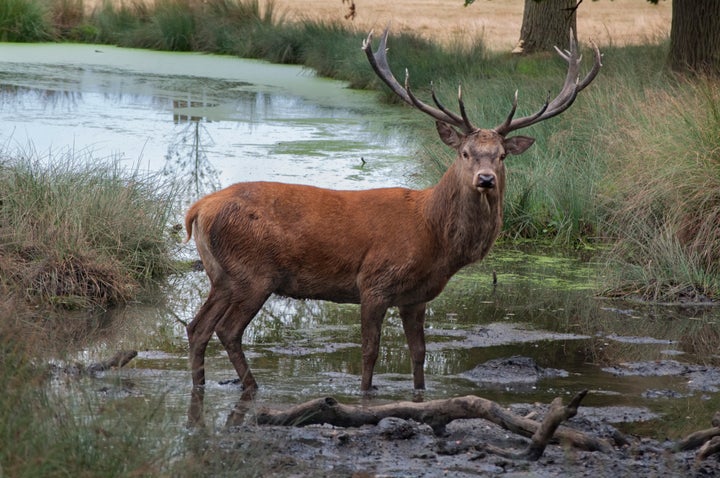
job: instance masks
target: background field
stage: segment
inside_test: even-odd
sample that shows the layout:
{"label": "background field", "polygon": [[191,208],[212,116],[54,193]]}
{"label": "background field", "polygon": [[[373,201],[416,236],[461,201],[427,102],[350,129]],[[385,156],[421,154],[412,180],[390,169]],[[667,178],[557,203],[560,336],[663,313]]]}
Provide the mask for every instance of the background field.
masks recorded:
{"label": "background field", "polygon": [[[349,0],[309,0],[300,2],[296,0],[272,0],[277,12],[284,13],[289,20],[318,19],[353,25],[359,30],[382,29],[391,21],[394,31],[413,31],[427,38],[447,42],[453,40],[467,41],[481,34],[489,47],[496,50],[511,49],[518,40],[522,19],[524,0],[477,0],[472,6],[464,7],[462,0],[355,0],[356,16],[354,20],[344,19],[349,10]],[[601,0],[583,2],[578,11],[578,27],[580,39],[586,41],[591,39],[602,45],[612,44],[617,45],[635,44],[669,34],[672,2],[665,0],[654,6],[645,0]],[[102,0],[85,0],[85,5],[89,10],[102,3]],[[264,6],[269,0],[259,0]]]}

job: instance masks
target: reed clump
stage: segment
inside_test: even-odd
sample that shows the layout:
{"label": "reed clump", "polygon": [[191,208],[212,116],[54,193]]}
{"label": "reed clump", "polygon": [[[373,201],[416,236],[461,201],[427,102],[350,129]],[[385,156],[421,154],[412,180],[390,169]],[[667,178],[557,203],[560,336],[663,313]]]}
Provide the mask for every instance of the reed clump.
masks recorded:
{"label": "reed clump", "polygon": [[136,171],[125,171],[116,163],[103,163],[80,153],[66,152],[54,157],[40,158],[35,154],[12,156],[4,152],[0,156],[0,268],[3,281],[16,294],[32,304],[77,308],[108,307],[124,303],[136,297],[143,284],[169,273],[173,270],[168,226],[173,212],[174,191],[172,187]]}
{"label": "reed clump", "polygon": [[607,256],[608,293],[615,295],[635,295],[649,300],[695,302],[719,297],[720,293],[720,142],[720,84],[716,81],[679,79],[664,89],[649,89],[633,92],[637,96],[632,103],[623,104],[615,139],[616,154],[607,156],[608,166],[604,181],[613,187],[605,199],[607,210],[607,230],[612,240]]}

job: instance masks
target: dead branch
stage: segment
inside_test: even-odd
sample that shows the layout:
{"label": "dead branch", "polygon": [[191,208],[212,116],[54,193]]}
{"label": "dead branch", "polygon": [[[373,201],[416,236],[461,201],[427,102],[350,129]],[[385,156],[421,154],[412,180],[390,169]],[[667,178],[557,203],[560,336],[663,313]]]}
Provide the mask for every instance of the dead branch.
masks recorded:
{"label": "dead branch", "polygon": [[587,393],[587,390],[583,390],[576,395],[567,406],[563,406],[562,399],[558,397],[554,399],[547,414],[536,430],[527,449],[517,453],[487,444],[483,448],[484,450],[502,457],[517,460],[537,461],[542,455],[545,449],[552,439],[561,423],[576,415],[580,403]]}
{"label": "dead branch", "polygon": [[96,362],[86,366],[81,363],[70,364],[63,366],[54,364],[50,364],[50,369],[52,373],[78,377],[86,374],[93,375],[114,368],[119,368],[124,366],[131,360],[137,356],[137,351],[133,350],[122,350],[117,352],[114,356],[107,360]]}
{"label": "dead branch", "polygon": [[678,442],[675,447],[675,451],[682,451],[691,450],[699,447],[716,436],[720,436],[720,427],[714,427],[707,429],[698,431],[691,434]]}
{"label": "dead branch", "polygon": [[137,351],[133,350],[120,350],[113,357],[108,360],[103,361],[90,364],[85,370],[89,373],[95,373],[108,370],[114,368],[120,368],[127,364],[131,360],[137,356]]}
{"label": "dead branch", "polygon": [[683,451],[690,450],[700,447],[696,456],[696,461],[701,461],[714,454],[720,452],[720,412],[716,412],[711,422],[712,428],[702,430],[692,433],[677,443],[674,448],[675,451]]}
{"label": "dead branch", "polygon": [[304,426],[314,424],[328,424],[345,427],[357,427],[368,424],[375,425],[383,418],[390,417],[415,420],[429,425],[437,435],[443,434],[447,424],[456,419],[482,418],[513,432],[529,438],[538,433],[538,444],[545,440],[545,446],[550,438],[544,438],[548,433],[556,439],[570,443],[580,450],[612,452],[612,446],[606,441],[566,427],[558,426],[563,416],[575,406],[575,411],[584,393],[577,395],[567,408],[562,407],[560,412],[550,412],[559,415],[548,420],[545,426],[531,419],[520,417],[508,411],[495,402],[476,396],[469,396],[424,402],[399,402],[368,407],[343,405],[331,397],[315,399],[285,410],[260,409],[256,415],[257,424],[265,425]]}
{"label": "dead branch", "polygon": [[696,456],[696,460],[699,461],[705,460],[707,458],[712,455],[720,452],[720,436],[715,436],[705,443],[699,450]]}

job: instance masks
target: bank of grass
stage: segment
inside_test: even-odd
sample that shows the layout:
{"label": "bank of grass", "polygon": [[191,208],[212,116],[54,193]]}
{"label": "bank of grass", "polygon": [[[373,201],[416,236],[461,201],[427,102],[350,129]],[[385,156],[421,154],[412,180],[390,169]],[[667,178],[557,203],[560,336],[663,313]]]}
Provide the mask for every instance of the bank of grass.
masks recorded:
{"label": "bank of grass", "polygon": [[616,144],[618,155],[606,157],[608,170],[604,178],[608,186],[604,199],[608,211],[607,224],[612,246],[607,255],[610,292],[620,295],[635,295],[657,301],[694,301],[720,296],[720,82],[707,80],[690,81],[681,79],[666,88],[626,91],[625,97],[636,96],[633,100],[620,105],[619,124],[613,136],[605,139]]}
{"label": "bank of grass", "polygon": [[[609,289],[611,294],[636,293],[647,299],[666,300],[681,295],[715,297],[719,294],[715,261],[720,225],[712,221],[715,186],[707,178],[717,178],[712,151],[713,130],[703,133],[718,106],[716,101],[697,101],[693,98],[714,99],[718,81],[707,81],[701,89],[696,80],[680,81],[665,69],[667,44],[660,40],[650,45],[603,48],[605,68],[567,113],[520,132],[537,138],[537,144],[524,155],[507,160],[510,171],[505,212],[505,237],[549,240],[562,247],[612,246],[607,254]],[[75,18],[76,29],[59,28],[50,22],[45,35],[55,38],[114,43],[123,46],[220,53],[305,65],[324,75],[347,81],[354,88],[380,88],[393,101],[371,72],[359,47],[367,32],[354,31],[350,23],[287,22],[271,3],[262,8],[256,0],[158,0],[154,3],[135,1],[105,2],[87,17],[57,14],[58,10],[78,8],[74,0],[55,0],[47,7],[56,13],[49,18]],[[484,50],[481,40],[441,46],[403,33],[390,37],[390,62],[399,76],[408,67],[416,93],[428,99],[427,85],[432,80],[445,103],[454,108],[457,83],[462,83],[471,118],[480,126],[491,127],[501,122],[507,113],[515,88],[520,90],[519,116],[536,110],[548,92],[558,91],[566,65],[553,54],[519,58]],[[422,160],[439,165],[441,170],[451,158],[436,138],[432,123],[418,116],[417,126],[409,133],[423,141]],[[682,184],[682,194],[674,193],[673,213],[658,215],[668,202],[669,191],[677,191]],[[664,118],[674,109],[687,111],[663,125],[651,120]],[[37,0],[24,0],[26,4],[45,5]],[[671,182],[655,180],[664,174]],[[691,159],[687,155],[699,155],[706,159]]]}
{"label": "bank of grass", "polygon": [[40,157],[31,149],[28,153],[0,151],[0,267],[2,279],[15,295],[32,305],[68,308],[103,308],[124,303],[137,297],[143,285],[167,274],[173,270],[168,225],[172,219],[175,192],[172,187],[137,171],[125,171],[117,163],[96,161],[88,154],[68,151],[49,157]]}

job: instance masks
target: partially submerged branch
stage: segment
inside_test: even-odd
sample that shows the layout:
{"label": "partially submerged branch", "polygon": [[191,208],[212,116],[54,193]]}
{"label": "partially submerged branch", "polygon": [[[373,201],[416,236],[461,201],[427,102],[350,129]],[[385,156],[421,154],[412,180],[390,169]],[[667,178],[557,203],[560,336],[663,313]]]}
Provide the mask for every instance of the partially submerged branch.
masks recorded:
{"label": "partially submerged branch", "polygon": [[484,446],[484,450],[506,458],[518,460],[537,461],[542,455],[547,446],[553,438],[561,423],[575,416],[581,401],[587,393],[586,389],[577,394],[567,406],[563,406],[561,397],[554,398],[549,411],[532,436],[531,442],[527,449],[519,453],[496,447],[488,444]]}
{"label": "partially submerged branch", "polygon": [[78,376],[86,374],[92,375],[115,368],[121,368],[137,356],[138,352],[134,350],[120,350],[109,359],[98,362],[92,363],[86,366],[83,364],[78,363],[63,367],[58,367],[50,366],[56,371],[64,373],[69,375]]}
{"label": "partially submerged branch", "polygon": [[712,427],[707,429],[694,432],[678,442],[675,446],[675,451],[685,451],[700,448],[696,456],[697,460],[701,461],[712,455],[720,452],[720,412],[716,412],[712,420]]}
{"label": "partially submerged branch", "polygon": [[579,449],[589,451],[612,452],[612,446],[606,441],[575,430],[560,426],[561,422],[575,414],[580,401],[584,397],[586,392],[582,392],[576,396],[568,407],[562,407],[561,402],[555,403],[546,420],[542,423],[513,414],[495,402],[476,396],[469,396],[424,402],[400,402],[367,407],[345,405],[330,397],[315,399],[285,410],[261,409],[256,415],[257,424],[268,425],[303,426],[314,424],[328,424],[345,427],[356,427],[369,424],[374,425],[384,418],[391,417],[414,420],[429,425],[437,435],[443,434],[447,424],[454,420],[461,419],[482,418],[520,435],[533,438],[532,450],[527,451],[528,456],[540,455],[551,438],[566,442]]}

